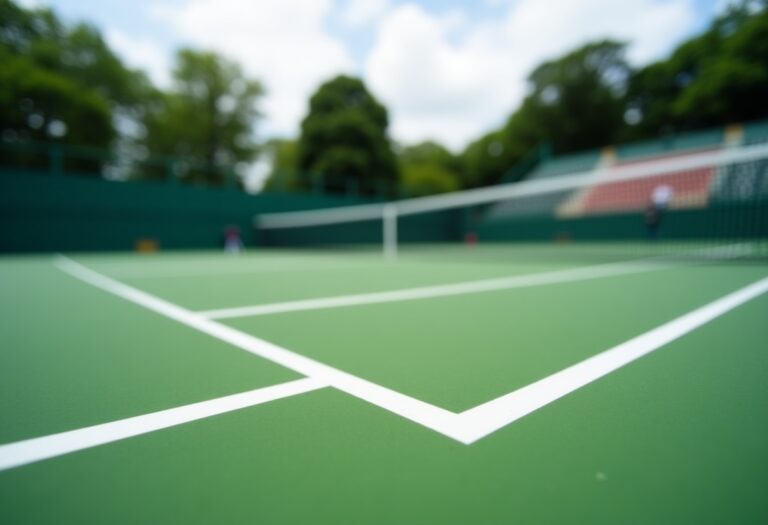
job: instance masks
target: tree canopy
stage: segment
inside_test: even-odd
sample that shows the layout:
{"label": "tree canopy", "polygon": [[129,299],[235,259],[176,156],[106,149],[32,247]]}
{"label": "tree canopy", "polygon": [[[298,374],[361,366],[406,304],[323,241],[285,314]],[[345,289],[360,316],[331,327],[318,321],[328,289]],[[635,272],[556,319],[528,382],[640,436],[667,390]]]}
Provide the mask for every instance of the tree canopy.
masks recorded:
{"label": "tree canopy", "polygon": [[190,176],[209,182],[220,182],[223,175],[218,167],[252,161],[258,150],[254,134],[254,126],[259,114],[257,103],[263,92],[261,84],[246,77],[239,65],[215,53],[183,49],[178,52],[173,76],[174,84],[169,92],[156,92],[144,118],[146,129],[145,144],[151,151],[184,156],[188,161],[202,166],[203,170],[190,170]]}
{"label": "tree canopy", "polygon": [[529,76],[531,92],[524,100],[520,109],[511,116],[504,130],[511,143],[527,143],[529,148],[544,140],[550,142],[555,152],[568,152],[600,146],[614,142],[623,123],[624,103],[623,97],[630,70],[624,56],[625,44],[613,41],[604,41],[588,44],[558,59],[546,62],[536,68]]}
{"label": "tree canopy", "polygon": [[482,186],[499,182],[512,167],[546,141],[558,154],[609,144],[617,138],[623,125],[624,95],[630,70],[624,57],[625,45],[614,41],[600,41],[583,46],[561,57],[541,64],[528,77],[529,93],[501,129],[489,133],[468,145],[463,154],[465,187]]}
{"label": "tree canopy", "polygon": [[633,71],[624,58],[626,45],[620,42],[606,41],[590,43],[535,68],[529,76],[529,93],[500,129],[491,131],[468,145],[462,154],[464,187],[497,183],[510,173],[510,168],[524,164],[540,150],[550,150],[560,154],[612,144],[768,117],[768,9],[764,0],[745,0],[728,8],[724,14],[713,20],[708,29],[678,46],[668,57]]}
{"label": "tree canopy", "polygon": [[[355,192],[361,195],[419,195],[487,185],[520,178],[544,150],[562,154],[606,145],[768,117],[768,0],[744,0],[729,7],[700,34],[680,44],[666,58],[633,70],[625,59],[626,43],[607,40],[592,42],[539,64],[528,76],[528,93],[498,129],[492,129],[468,144],[458,156],[433,141],[399,148],[396,156],[387,133],[389,121],[387,109],[368,90],[360,79],[342,75],[322,84],[312,96],[298,139],[274,140],[263,146],[273,159],[273,175],[268,187],[300,191],[321,187],[330,192]],[[106,43],[98,28],[89,24],[64,22],[49,8],[22,8],[11,0],[0,0],[0,134],[5,142],[56,142],[120,152],[131,166],[138,165],[149,153],[184,157],[177,173],[188,180],[221,183],[224,168],[243,167],[261,152],[253,131],[261,116],[257,107],[264,92],[259,81],[248,78],[238,64],[207,50],[182,49],[177,53],[171,88],[155,88],[144,73],[127,67]],[[168,166],[160,166],[155,175],[167,176]]]}
{"label": "tree canopy", "polygon": [[628,139],[645,138],[667,133],[693,130],[707,127],[768,117],[768,9],[756,2],[745,2],[730,7],[722,16],[716,19],[704,33],[680,45],[669,58],[649,65],[636,71],[630,79],[627,100],[628,114],[631,118],[623,137]]}
{"label": "tree canopy", "polygon": [[115,135],[109,103],[95,91],[82,89],[80,85],[63,76],[37,66],[30,61],[17,57],[5,55],[0,50],[0,60],[4,64],[0,71],[0,120],[2,124],[3,141],[47,141],[60,140],[75,144],[105,148],[109,146]]}
{"label": "tree canopy", "polygon": [[95,27],[82,23],[66,25],[49,9],[24,9],[8,0],[0,0],[0,60],[3,66],[0,72],[0,111],[2,115],[3,135],[6,140],[60,141],[74,144],[104,148],[108,147],[117,134],[113,117],[118,108],[125,108],[141,104],[150,85],[143,73],[127,68],[106,44]]}
{"label": "tree canopy", "polygon": [[459,159],[444,147],[432,141],[427,141],[415,145],[402,148],[398,155],[401,178],[401,193],[406,196],[413,197],[459,190],[461,186],[459,175],[461,168]]}
{"label": "tree canopy", "polygon": [[[146,151],[157,154],[178,154],[186,157],[185,166],[204,165],[204,170],[185,170],[191,175],[209,182],[222,179],[221,165],[233,166],[253,159],[257,151],[253,128],[259,117],[256,102],[263,92],[260,83],[246,78],[238,65],[214,53],[182,49],[177,55],[173,87],[166,91],[154,88],[144,73],[128,68],[107,45],[96,27],[84,23],[66,24],[50,9],[25,9],[8,0],[0,0],[0,113],[3,139],[7,141],[59,142],[108,150],[117,148],[117,142],[139,142]],[[123,128],[126,121],[139,132],[128,133]],[[165,177],[165,167],[156,171]],[[153,174],[152,170],[144,170],[144,174]]]}
{"label": "tree canopy", "polygon": [[377,194],[383,192],[393,192],[397,177],[397,165],[387,133],[388,121],[387,110],[369,92],[361,80],[346,76],[338,76],[320,86],[310,99],[309,112],[301,124],[301,133],[298,143],[298,166],[304,173],[299,182],[302,188],[312,187],[312,177],[322,177],[324,187],[329,191],[344,191],[351,186],[361,194]]}

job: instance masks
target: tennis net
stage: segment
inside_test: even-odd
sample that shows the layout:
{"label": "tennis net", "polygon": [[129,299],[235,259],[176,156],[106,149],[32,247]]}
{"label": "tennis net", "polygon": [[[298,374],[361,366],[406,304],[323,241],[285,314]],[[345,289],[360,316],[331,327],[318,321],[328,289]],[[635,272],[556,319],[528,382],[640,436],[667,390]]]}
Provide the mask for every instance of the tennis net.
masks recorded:
{"label": "tennis net", "polygon": [[765,256],[768,233],[768,143],[676,154],[623,161],[610,158],[594,169],[556,176],[533,176],[521,182],[419,198],[326,209],[260,214],[253,219],[260,244],[283,246],[308,246],[350,244],[379,244],[387,257],[395,257],[402,246],[411,243],[438,242],[553,242],[571,245],[582,242],[604,242],[673,247],[698,246],[738,246],[732,253]]}

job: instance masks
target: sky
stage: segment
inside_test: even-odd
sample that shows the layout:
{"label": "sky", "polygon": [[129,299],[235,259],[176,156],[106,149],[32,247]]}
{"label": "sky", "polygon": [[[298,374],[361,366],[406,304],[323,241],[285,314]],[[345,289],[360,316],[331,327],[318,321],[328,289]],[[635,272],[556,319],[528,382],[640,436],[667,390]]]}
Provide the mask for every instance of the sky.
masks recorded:
{"label": "sky", "polygon": [[310,97],[321,83],[342,73],[361,77],[372,92],[390,111],[390,135],[402,145],[433,139],[458,152],[470,141],[501,125],[525,96],[527,74],[541,61],[554,58],[592,39],[613,38],[629,42],[628,57],[633,66],[662,58],[680,42],[704,29],[712,18],[724,8],[727,0],[246,0],[22,0],[21,4],[50,6],[67,21],[88,21],[99,27],[110,45],[131,66],[145,70],[159,87],[169,87],[174,53],[182,46],[213,50],[239,62],[250,77],[260,80],[267,90],[260,107],[265,116],[256,129],[260,139],[296,137]]}

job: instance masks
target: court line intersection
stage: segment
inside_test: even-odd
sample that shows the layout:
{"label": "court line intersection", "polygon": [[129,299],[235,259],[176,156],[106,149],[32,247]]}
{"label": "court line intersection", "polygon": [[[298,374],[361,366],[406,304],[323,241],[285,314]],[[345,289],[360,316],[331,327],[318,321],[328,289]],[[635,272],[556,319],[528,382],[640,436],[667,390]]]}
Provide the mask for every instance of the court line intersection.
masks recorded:
{"label": "court line intersection", "polygon": [[332,387],[385,409],[462,443],[469,445],[538,409],[656,350],[720,316],[768,291],[768,277],[763,278],[620,344],[517,390],[459,413],[452,412],[353,375],[220,323],[200,313],[196,313],[100,274],[64,256],[56,256],[55,265],[61,270],[82,281],[306,376],[302,379],[235,395],[53,435],[0,445],[0,470],[10,468],[218,414],[326,387]]}

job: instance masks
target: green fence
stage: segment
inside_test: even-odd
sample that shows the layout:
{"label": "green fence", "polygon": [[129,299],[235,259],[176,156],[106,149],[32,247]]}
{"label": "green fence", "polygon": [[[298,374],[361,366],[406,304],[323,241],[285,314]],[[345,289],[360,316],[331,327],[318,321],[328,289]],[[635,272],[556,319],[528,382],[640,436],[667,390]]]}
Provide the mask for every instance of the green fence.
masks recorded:
{"label": "green fence", "polygon": [[210,188],[147,182],[141,183],[112,182],[94,178],[63,176],[35,176],[28,173],[12,173],[7,171],[0,174],[0,252],[11,252],[93,250],[132,250],[141,239],[153,240],[162,248],[194,248],[207,249],[221,246],[223,230],[227,225],[237,225],[243,233],[245,244],[252,245],[257,242],[252,227],[252,217],[259,213],[330,207],[361,203],[361,200],[333,196],[273,193],[260,195],[249,195],[233,188]]}

